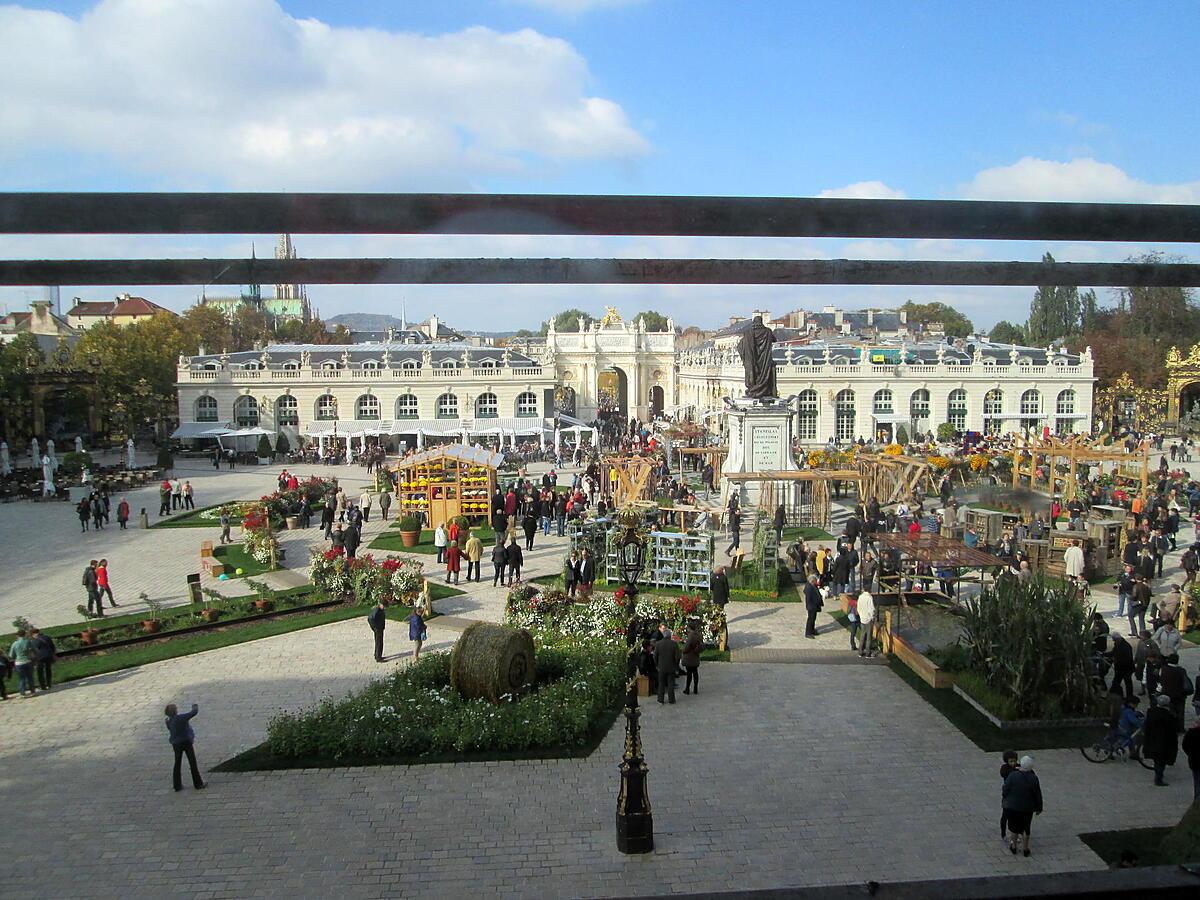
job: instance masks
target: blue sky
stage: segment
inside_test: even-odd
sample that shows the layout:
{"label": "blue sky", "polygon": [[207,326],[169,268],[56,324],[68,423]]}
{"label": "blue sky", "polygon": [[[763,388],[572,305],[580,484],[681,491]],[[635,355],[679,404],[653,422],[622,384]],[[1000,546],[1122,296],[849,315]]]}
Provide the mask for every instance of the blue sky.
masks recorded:
{"label": "blue sky", "polygon": [[[1061,3],[739,3],[702,0],[482,0],[438,3],[107,0],[0,7],[0,88],[23,101],[0,113],[0,189],[469,190],[531,192],[976,197],[1200,203],[1196,94],[1200,11],[1195,4]],[[519,327],[566,305],[658,308],[682,322],[710,325],[756,304],[775,310],[832,303],[854,306],[934,299],[954,303],[983,327],[1002,317],[1024,319],[1031,290],[995,288],[478,288],[317,286],[310,291],[324,313],[395,310],[402,296],[418,315],[449,305],[460,327]],[[1196,256],[1194,245],[1164,247],[916,242],[383,238],[299,237],[301,255],[715,255],[1037,259],[1047,248],[1063,259],[1121,259],[1142,248]],[[0,238],[5,256],[239,255],[269,236],[218,236],[211,238]],[[146,287],[134,291],[182,309],[195,290]],[[63,290],[94,299],[113,293],[106,287]],[[24,291],[0,291],[0,304],[23,305]]]}

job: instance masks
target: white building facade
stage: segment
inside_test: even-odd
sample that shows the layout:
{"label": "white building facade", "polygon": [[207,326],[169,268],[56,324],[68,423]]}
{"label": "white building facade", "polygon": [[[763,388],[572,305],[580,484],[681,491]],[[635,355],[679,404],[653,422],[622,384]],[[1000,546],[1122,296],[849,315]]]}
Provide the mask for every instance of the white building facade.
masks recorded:
{"label": "white building facade", "polygon": [[[782,397],[794,397],[795,433],[803,444],[814,446],[865,439],[895,439],[901,425],[908,434],[935,432],[940,424],[948,422],[957,430],[996,434],[1049,431],[1060,435],[1090,432],[1094,379],[1091,349],[1078,353],[977,342],[960,348],[946,343],[871,345],[820,342],[796,347],[775,347],[777,389]],[[679,403],[698,421],[706,418],[713,430],[718,430],[723,398],[741,396],[745,376],[739,355],[732,349],[703,348],[679,353],[678,374]]]}

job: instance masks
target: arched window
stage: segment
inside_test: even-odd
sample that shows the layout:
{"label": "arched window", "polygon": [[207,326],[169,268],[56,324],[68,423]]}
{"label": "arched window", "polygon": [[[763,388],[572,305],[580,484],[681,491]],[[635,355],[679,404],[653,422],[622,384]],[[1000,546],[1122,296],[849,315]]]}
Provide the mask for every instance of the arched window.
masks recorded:
{"label": "arched window", "polygon": [[378,397],[370,394],[360,395],[356,402],[356,413],[355,418],[358,420],[380,420],[380,405]]}
{"label": "arched window", "polygon": [[835,405],[835,439],[840,442],[852,442],[855,438],[856,426],[855,421],[856,417],[855,398],[854,390],[845,389],[836,394]]}
{"label": "arched window", "polygon": [[234,421],[238,428],[249,427],[256,427],[259,423],[259,409],[257,400],[250,396],[240,396],[235,400],[233,409],[234,413]]}
{"label": "arched window", "polygon": [[215,371],[220,368],[218,364],[210,362],[203,365],[203,370],[208,371]]}
{"label": "arched window", "polygon": [[536,395],[532,392],[526,391],[518,395],[516,399],[516,417],[536,417],[538,414],[538,407]]}
{"label": "arched window", "polygon": [[321,368],[325,370],[335,370],[343,368],[341,363],[342,362],[330,360],[322,363]]}
{"label": "arched window", "polygon": [[448,359],[443,361],[439,364],[439,368],[444,369],[453,369],[457,368],[457,363],[453,360]]}
{"label": "arched window", "polygon": [[488,359],[479,360],[478,367],[480,369],[486,369],[491,370],[497,368],[496,360]]}
{"label": "arched window", "polygon": [[276,402],[276,423],[277,427],[288,426],[299,426],[298,403],[296,397],[289,395],[281,395]]}
{"label": "arched window", "polygon": [[241,369],[251,371],[260,370],[264,368],[261,361],[255,360],[249,361],[242,364]]}
{"label": "arched window", "polygon": [[336,398],[329,394],[326,394],[319,397],[316,402],[315,413],[316,420],[321,421],[336,421],[338,418],[338,407]]}
{"label": "arched window", "polygon": [[1065,389],[1058,394],[1056,402],[1056,413],[1059,417],[1056,422],[1056,434],[1061,435],[1071,435],[1074,431],[1074,415],[1076,407],[1076,397],[1074,389]]}
{"label": "arched window", "polygon": [[915,421],[928,419],[930,416],[930,392],[926,389],[918,389],[911,394],[910,403],[910,418]]}
{"label": "arched window", "polygon": [[299,365],[294,361],[287,361],[282,365],[282,369],[286,371],[294,371],[299,369]]}
{"label": "arched window", "polygon": [[893,395],[890,389],[885,388],[877,391],[874,396],[874,404],[873,408],[876,415],[883,414],[891,414],[893,411]]}
{"label": "arched window", "polygon": [[1003,392],[999,389],[992,389],[985,394],[983,405],[984,431],[988,434],[997,435],[1001,433],[1003,421],[1002,417],[1003,407]]}
{"label": "arched window", "polygon": [[498,399],[494,393],[486,392],[479,395],[476,400],[475,407],[475,414],[476,418],[497,418],[499,410]]}
{"label": "arched window", "polygon": [[397,399],[396,404],[395,417],[398,419],[415,419],[419,417],[419,411],[418,402],[416,396],[412,394],[404,394]]}
{"label": "arched window", "polygon": [[374,360],[366,360],[361,364],[361,368],[365,370],[378,370],[380,366],[379,362]]}
{"label": "arched window", "polygon": [[458,399],[456,395],[452,393],[446,393],[438,397],[436,403],[436,417],[439,419],[455,419],[459,417],[458,408]]}
{"label": "arched window", "polygon": [[959,388],[951,391],[948,397],[948,410],[947,421],[957,431],[962,432],[966,430],[966,425],[968,409],[967,404],[967,390]]}
{"label": "arched window", "polygon": [[195,421],[200,422],[218,422],[218,406],[216,398],[211,396],[201,396],[197,398],[195,408]]}
{"label": "arched window", "polygon": [[797,435],[801,441],[815,441],[817,437],[819,407],[817,392],[813,389],[807,389],[798,395],[798,412]]}
{"label": "arched window", "polygon": [[1040,423],[1041,403],[1040,393],[1034,389],[1024,391],[1020,399],[1021,429],[1037,429]]}
{"label": "arched window", "polygon": [[400,368],[406,370],[414,370],[419,368],[419,364],[417,361],[410,359],[406,359],[401,362]]}

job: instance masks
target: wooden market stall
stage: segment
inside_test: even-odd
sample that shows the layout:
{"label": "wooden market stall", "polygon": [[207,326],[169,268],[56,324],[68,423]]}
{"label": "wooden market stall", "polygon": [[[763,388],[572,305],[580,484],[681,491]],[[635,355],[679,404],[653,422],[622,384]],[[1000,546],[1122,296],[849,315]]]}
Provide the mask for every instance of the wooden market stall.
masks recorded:
{"label": "wooden market stall", "polygon": [[491,523],[491,497],[496,489],[498,470],[503,461],[502,455],[483,448],[455,444],[436,447],[401,460],[395,468],[397,504],[401,515],[412,513],[423,514],[429,526],[461,515],[474,522]]}
{"label": "wooden market stall", "polygon": [[702,471],[704,464],[712,464],[714,471],[713,484],[718,484],[720,480],[723,461],[728,452],[728,448],[721,445],[694,447],[674,447],[675,452],[679,454],[680,462],[680,473],[683,474],[685,469],[684,462],[685,457],[698,457],[697,469]]}
{"label": "wooden market stall", "polygon": [[640,500],[652,501],[654,497],[654,481],[653,477],[654,461],[649,457],[633,454],[605,455],[601,462],[601,491],[611,494],[616,507],[622,507]]}
{"label": "wooden market stall", "polygon": [[[1080,436],[1068,439],[1052,437],[1046,440],[1018,440],[1013,449],[1013,489],[1021,487],[1021,479],[1027,477],[1029,490],[1045,490],[1052,500],[1057,497],[1066,500],[1074,498],[1078,489],[1077,464],[1114,462],[1115,474],[1138,484],[1138,495],[1144,500],[1148,494],[1150,470],[1148,446],[1128,453],[1119,444],[1106,447]],[[1057,473],[1057,465],[1060,460],[1067,462],[1068,471],[1065,477]],[[1039,458],[1046,467],[1048,478],[1043,480],[1039,476]],[[1056,490],[1060,481],[1064,482],[1062,491]]]}
{"label": "wooden market stall", "polygon": [[856,458],[861,477],[860,494],[865,500],[874,498],[883,506],[912,498],[920,487],[928,495],[937,494],[937,486],[926,459],[900,455],[859,453]]}

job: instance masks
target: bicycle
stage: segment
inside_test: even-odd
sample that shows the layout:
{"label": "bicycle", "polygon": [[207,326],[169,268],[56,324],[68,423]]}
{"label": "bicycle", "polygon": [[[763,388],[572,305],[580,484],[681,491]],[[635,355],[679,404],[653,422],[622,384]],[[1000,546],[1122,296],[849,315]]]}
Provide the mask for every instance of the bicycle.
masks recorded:
{"label": "bicycle", "polygon": [[1144,756],[1142,750],[1144,739],[1143,729],[1139,728],[1126,740],[1119,739],[1114,740],[1113,735],[1107,735],[1099,739],[1091,745],[1081,748],[1082,755],[1089,761],[1095,763],[1102,763],[1114,758],[1127,759],[1136,759],[1145,769],[1154,770],[1154,761]]}

